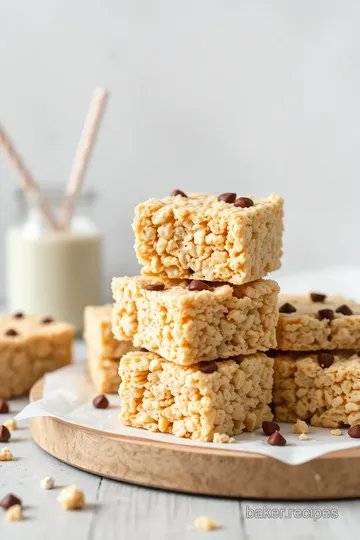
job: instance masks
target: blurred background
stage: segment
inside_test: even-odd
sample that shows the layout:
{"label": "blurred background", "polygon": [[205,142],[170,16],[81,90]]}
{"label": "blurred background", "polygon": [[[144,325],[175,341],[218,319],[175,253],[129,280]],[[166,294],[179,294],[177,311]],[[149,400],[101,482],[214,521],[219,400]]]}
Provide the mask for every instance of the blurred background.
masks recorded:
{"label": "blurred background", "polygon": [[[138,267],[133,249],[132,218],[135,204],[149,197],[163,197],[175,188],[216,193],[234,191],[241,195],[265,196],[274,191],[286,199],[285,255],[281,274],[317,269],[334,264],[360,264],[357,239],[360,191],[359,174],[360,110],[360,3],[355,1],[209,0],[34,0],[0,3],[0,118],[42,186],[66,183],[93,88],[104,85],[112,93],[84,187],[97,190],[96,220],[105,237],[104,295],[110,299],[109,282],[113,275],[137,273]],[[5,295],[3,233],[16,219],[14,191],[18,184],[16,175],[0,153],[0,297]]]}

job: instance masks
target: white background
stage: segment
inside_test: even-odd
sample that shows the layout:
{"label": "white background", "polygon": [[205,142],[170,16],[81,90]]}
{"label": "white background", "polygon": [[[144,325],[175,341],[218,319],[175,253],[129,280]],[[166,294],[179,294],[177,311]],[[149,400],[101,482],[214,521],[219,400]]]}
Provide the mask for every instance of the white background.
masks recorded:
{"label": "white background", "polygon": [[[163,196],[175,188],[218,193],[226,191],[263,196],[275,191],[286,198],[285,273],[338,263],[360,263],[358,240],[360,206],[359,161],[360,115],[360,2],[347,0],[258,1],[254,0],[0,0],[0,119],[15,140],[41,184],[66,182],[93,87],[106,85],[113,93],[86,183],[98,190],[97,220],[106,236],[104,291],[112,275],[137,272],[131,227],[134,204],[151,196]],[[2,158],[0,164],[0,240],[6,227],[16,219],[13,193],[17,178]],[[3,291],[3,246],[0,242],[0,296]]]}

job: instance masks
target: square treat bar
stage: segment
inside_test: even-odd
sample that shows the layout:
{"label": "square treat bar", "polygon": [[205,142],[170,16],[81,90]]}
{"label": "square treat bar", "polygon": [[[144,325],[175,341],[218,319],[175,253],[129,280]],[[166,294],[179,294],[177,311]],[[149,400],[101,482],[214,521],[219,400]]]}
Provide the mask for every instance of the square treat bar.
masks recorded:
{"label": "square treat bar", "polygon": [[46,373],[70,364],[72,360],[72,347],[75,331],[73,326],[63,322],[57,322],[49,317],[42,317],[18,313],[13,316],[0,316],[0,397],[7,398],[19,396],[29,391],[33,384]]}
{"label": "square treat bar", "polygon": [[271,420],[273,416],[269,406],[272,396],[273,372],[273,359],[261,353],[250,356],[218,361],[204,362],[190,366],[180,366],[175,363],[166,361],[154,353],[137,351],[129,353],[121,359],[119,372],[122,380],[119,391],[122,402],[122,410],[120,419],[125,425],[173,434],[179,437],[198,439],[211,442],[215,433],[234,435],[260,427],[264,420]]}
{"label": "square treat bar", "polygon": [[279,421],[293,422],[297,419],[310,420],[311,425],[335,428],[345,424],[354,424],[360,422],[360,357],[352,351],[335,351],[331,353],[303,353],[279,352],[275,358],[274,389],[275,417]]}
{"label": "square treat bar", "polygon": [[132,341],[118,341],[112,333],[111,322],[112,307],[110,304],[102,306],[86,306],[84,313],[84,340],[86,341],[88,350],[88,365],[90,375],[99,393],[117,393],[120,382],[120,378],[118,374],[119,361],[122,356],[133,349]]}
{"label": "square treat bar", "polygon": [[[180,281],[170,280],[165,278],[135,277],[113,278],[112,288],[115,301],[113,312],[113,333],[119,339],[132,339],[135,345],[157,353],[165,359],[183,365],[189,365],[204,360],[210,360],[263,351],[274,347],[278,313],[276,303],[279,289],[277,283],[271,280],[260,280],[240,286],[233,286],[229,284]],[[192,287],[204,288],[207,290],[191,290]]]}
{"label": "square treat bar", "polygon": [[239,207],[234,199],[236,194],[226,194],[233,202],[225,202],[217,197],[204,194],[189,193],[185,195],[169,196],[163,199],[151,199],[137,206],[133,226],[135,233],[135,248],[139,262],[144,266],[142,273],[146,275],[156,275],[179,279],[193,279],[230,282],[238,285],[256,280],[281,267],[283,220],[283,200],[278,196],[272,195],[267,198],[255,200],[244,198],[246,204],[253,204],[249,207]]}
{"label": "square treat bar", "polygon": [[280,312],[277,330],[277,349],[285,351],[306,351],[360,348],[360,305],[351,300],[347,300],[339,296],[326,296],[315,292],[308,295],[298,296],[291,296],[279,295],[279,305]]}

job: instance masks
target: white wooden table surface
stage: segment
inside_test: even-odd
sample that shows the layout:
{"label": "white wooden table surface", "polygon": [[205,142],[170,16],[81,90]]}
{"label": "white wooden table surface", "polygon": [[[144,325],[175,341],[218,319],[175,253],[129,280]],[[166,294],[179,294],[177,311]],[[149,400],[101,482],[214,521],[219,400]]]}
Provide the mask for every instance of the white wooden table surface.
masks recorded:
{"label": "white wooden table surface", "polygon": [[[86,473],[66,465],[42,451],[32,440],[27,424],[21,424],[19,430],[13,432],[13,438],[6,445],[10,447],[15,457],[14,461],[0,463],[0,498],[10,492],[20,497],[23,501],[25,520],[21,522],[7,522],[4,511],[0,518],[0,540],[112,540],[168,540],[193,539],[206,537],[216,540],[274,538],[317,539],[323,536],[326,540],[353,537],[360,532],[360,502],[356,500],[349,501],[311,502],[274,502],[224,499],[189,495],[144,488],[113,481]],[[76,484],[84,491],[86,498],[86,510],[66,513],[56,501],[60,488],[70,484]],[[205,532],[193,529],[193,521],[201,515],[208,515],[222,526],[217,531]],[[26,398],[10,401],[11,414],[1,416],[1,421],[11,418],[27,403]],[[40,488],[40,479],[48,474],[56,479],[56,489],[46,491]],[[82,343],[76,343],[76,358],[84,358],[85,351]],[[270,509],[285,512],[283,518],[269,515]],[[262,518],[253,516],[255,510],[261,511],[265,508],[268,513]],[[326,517],[329,509],[338,513],[337,518]],[[304,514],[288,517],[294,509]],[[323,514],[316,520],[315,511]]]}

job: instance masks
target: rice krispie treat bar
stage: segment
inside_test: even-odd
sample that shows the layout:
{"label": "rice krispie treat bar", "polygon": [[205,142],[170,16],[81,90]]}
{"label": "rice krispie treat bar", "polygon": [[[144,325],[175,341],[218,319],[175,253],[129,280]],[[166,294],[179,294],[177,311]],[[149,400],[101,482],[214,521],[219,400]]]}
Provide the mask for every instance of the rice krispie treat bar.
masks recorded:
{"label": "rice krispie treat bar", "polygon": [[19,396],[29,391],[32,385],[43,375],[71,363],[72,359],[72,347],[75,331],[73,326],[63,322],[54,321],[51,317],[42,317],[17,313],[12,316],[0,316],[0,398],[7,398]]}
{"label": "rice krispie treat bar", "polygon": [[125,425],[173,434],[179,437],[191,438],[206,441],[212,441],[215,433],[221,434],[234,435],[260,427],[265,420],[271,420],[273,416],[269,407],[272,397],[273,373],[273,360],[262,353],[220,361],[203,362],[186,367],[165,361],[155,353],[138,351],[129,353],[121,359],[119,372],[122,380],[119,391],[122,402],[122,410],[120,419]]}
{"label": "rice krispie treat bar", "polygon": [[246,197],[239,197],[234,193],[225,193],[219,196],[193,193],[186,193],[176,190],[172,195],[161,199],[151,199],[137,206],[133,226],[135,233],[135,249],[140,264],[144,266],[142,273],[146,275],[166,276],[170,278],[221,281],[242,284],[256,280],[281,267],[283,220],[283,201],[279,196],[273,195],[263,199],[254,199]]}
{"label": "rice krispie treat bar", "polygon": [[113,310],[113,333],[119,340],[132,339],[135,345],[157,353],[165,359],[183,365],[189,365],[204,360],[210,360],[263,351],[275,346],[278,312],[276,304],[279,287],[275,281],[262,279],[248,284],[237,286],[229,284],[202,282],[197,280],[187,281],[177,281],[164,278],[138,277],[113,278],[112,287],[115,302]]}
{"label": "rice krispie treat bar", "polygon": [[329,296],[318,293],[310,293],[309,295],[279,296],[279,319],[277,329],[277,349],[285,351],[308,351],[342,349],[353,349],[360,348],[360,305],[352,300],[347,300],[339,296]]}
{"label": "rice krispie treat bar", "polygon": [[337,428],[345,424],[355,424],[360,422],[360,359],[358,354],[351,351],[333,351],[335,352],[307,353],[278,352],[274,363],[274,392],[275,414],[276,420],[281,421],[293,422],[298,419],[309,420],[312,425],[330,428]]}
{"label": "rice krispie treat bar", "polygon": [[111,325],[112,306],[110,304],[101,306],[86,306],[84,313],[84,339],[87,344],[88,354],[88,366],[90,375],[99,393],[116,393],[119,387],[120,379],[118,372],[120,358],[129,351],[133,350],[133,346],[131,341],[118,341],[113,335]]}

